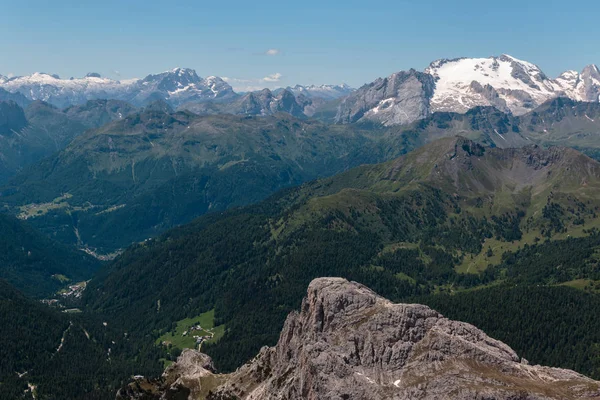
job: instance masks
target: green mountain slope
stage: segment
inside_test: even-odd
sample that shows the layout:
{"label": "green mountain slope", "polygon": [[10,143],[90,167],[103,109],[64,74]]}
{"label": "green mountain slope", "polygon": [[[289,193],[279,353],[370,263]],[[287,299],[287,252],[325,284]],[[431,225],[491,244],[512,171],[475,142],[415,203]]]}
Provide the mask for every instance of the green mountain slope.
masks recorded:
{"label": "green mountain slope", "polygon": [[[521,247],[549,240],[558,243],[568,237],[588,237],[600,221],[596,213],[599,204],[600,164],[576,151],[562,148],[544,149],[532,146],[521,149],[486,148],[463,138],[446,138],[426,145],[398,159],[381,164],[361,166],[338,175],[284,191],[257,205],[206,216],[153,240],[129,249],[90,283],[84,297],[88,307],[134,330],[160,335],[171,330],[174,322],[216,308],[216,325],[226,324],[226,333],[219,343],[205,347],[221,368],[232,369],[254,354],[263,345],[275,341],[287,312],[298,306],[306,285],[317,276],[339,276],[358,281],[395,300],[443,291],[455,292],[493,284],[531,284],[529,280],[519,281],[500,257]],[[595,279],[589,270],[582,270],[552,280],[557,283],[585,277]],[[535,284],[550,284],[535,279]]]}
{"label": "green mountain slope", "polygon": [[159,374],[161,366],[157,352],[134,336],[104,325],[103,321],[81,314],[65,314],[25,297],[0,278],[0,324],[2,328],[0,339],[0,376],[1,398],[6,399],[36,399],[40,400],[61,399],[105,399],[114,398],[116,390],[135,374]]}
{"label": "green mountain slope", "polygon": [[468,322],[481,327],[492,337],[504,341],[512,347],[519,350],[523,357],[531,361],[577,370],[596,378],[600,377],[600,328],[598,319],[594,315],[600,311],[600,296],[565,287],[535,286],[499,287],[489,288],[451,295],[444,294],[412,299],[413,301],[431,306],[449,318]]}
{"label": "green mountain slope", "polygon": [[557,98],[543,104],[533,111],[520,118],[520,124],[526,135],[535,141],[555,145],[559,145],[584,149],[598,149],[600,145],[599,139],[600,135],[600,103],[578,102],[564,98]]}
{"label": "green mountain slope", "polygon": [[75,283],[89,279],[100,265],[99,261],[87,254],[51,240],[34,229],[26,223],[6,214],[0,214],[0,279],[4,279],[28,295],[36,297],[49,296],[65,286],[67,282]]}
{"label": "green mountain slope", "polygon": [[149,109],[80,136],[66,149],[16,177],[3,191],[3,201],[18,214],[23,214],[23,206],[56,203],[53,207],[26,214],[34,225],[63,241],[99,248],[104,251],[110,251],[153,236],[176,224],[186,222],[199,215],[261,200],[280,188],[344,170],[350,167],[402,154],[416,145],[414,138],[406,137],[392,149],[384,151],[384,140],[389,130],[351,126],[329,126],[314,122],[298,120],[285,114],[269,117],[210,116],[200,117],[187,112],[167,113],[159,110]]}
{"label": "green mountain slope", "polygon": [[121,118],[133,111],[133,107],[123,102],[99,100],[89,102],[84,105],[72,107],[64,111],[41,101],[37,101],[30,104],[24,109],[13,102],[0,102],[0,182],[4,183],[11,177],[29,165],[64,148],[74,138],[88,129],[97,127],[115,119]]}

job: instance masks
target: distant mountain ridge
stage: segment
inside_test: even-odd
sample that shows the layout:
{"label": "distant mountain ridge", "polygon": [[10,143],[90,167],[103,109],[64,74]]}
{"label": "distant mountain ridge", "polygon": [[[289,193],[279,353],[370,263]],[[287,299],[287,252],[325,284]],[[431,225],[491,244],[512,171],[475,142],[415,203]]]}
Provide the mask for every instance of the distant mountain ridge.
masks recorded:
{"label": "distant mountain ridge", "polygon": [[[84,103],[89,100],[106,99],[126,101],[140,108],[160,99],[174,108],[194,109],[201,114],[227,113],[232,114],[267,115],[277,110],[342,124],[363,121],[377,122],[387,126],[407,124],[439,111],[464,113],[477,106],[492,106],[504,112],[519,115],[526,114],[547,101],[560,97],[583,102],[598,102],[600,98],[600,69],[591,63],[580,72],[567,71],[552,80],[536,65],[505,54],[497,57],[442,59],[433,62],[424,71],[410,70],[397,72],[387,77],[378,79],[356,90],[346,85],[298,85],[239,94],[223,79],[216,76],[202,78],[191,68],[176,68],[162,73],[149,75],[142,79],[112,80],[92,72],[81,78],[61,79],[56,75],[41,73],[18,77],[0,76],[0,100],[12,100],[23,106],[30,101],[43,100],[61,108]],[[283,107],[268,104],[282,96],[287,97],[288,106],[294,102],[299,106]]]}
{"label": "distant mountain ridge", "polygon": [[116,80],[102,77],[96,73],[90,73],[81,78],[62,79],[58,76],[45,73],[35,73],[31,75],[9,78],[0,76],[0,88],[13,94],[20,93],[29,100],[43,100],[61,108],[84,103],[89,100],[103,99],[124,100],[136,106],[143,106],[157,100],[165,100],[174,107],[185,102],[195,101],[221,100],[237,96],[231,86],[219,77],[211,76],[204,78],[199,77],[194,70],[186,68],[176,68],[159,74],[149,75],[142,79]]}
{"label": "distant mountain ridge", "polygon": [[600,102],[600,72],[597,66],[591,65],[584,68],[582,72],[568,71],[562,74],[556,79],[549,79],[537,65],[505,55],[499,57],[446,59],[435,61],[423,72],[412,70],[399,72],[366,85],[342,99],[337,111],[335,123],[349,123],[361,121],[373,121],[388,125],[406,124],[425,117],[433,112],[444,111],[463,113],[477,106],[492,106],[504,112],[520,115],[526,114],[545,102],[558,97],[566,97],[575,101],[590,102]]}
{"label": "distant mountain ridge", "polygon": [[[268,90],[239,97],[229,112],[238,111],[240,115],[195,115],[188,111],[173,111],[165,101],[158,101],[131,114],[119,101],[94,101],[67,109],[65,116],[49,105],[39,102],[32,104],[57,115],[55,121],[66,120],[81,126],[77,119],[83,115],[89,121],[107,118],[115,121],[76,138],[67,148],[20,173],[2,189],[0,200],[19,216],[21,207],[58,201],[47,213],[30,213],[31,223],[62,241],[86,245],[109,252],[163,232],[167,228],[208,212],[263,199],[277,189],[341,171],[360,164],[385,161],[437,139],[459,135],[491,147],[504,148],[556,144],[575,147],[595,158],[600,158],[600,146],[596,134],[600,129],[600,104],[580,102],[560,98],[549,101],[533,112],[519,117],[502,112],[493,107],[476,107],[465,113],[437,112],[405,126],[381,127],[377,124],[328,125],[307,119],[302,114],[301,105],[291,92],[285,90],[277,96]],[[192,111],[202,114],[222,114],[217,103],[190,103]],[[245,114],[250,108],[261,117]],[[69,217],[75,211],[77,219]],[[68,192],[72,197],[62,198]]]}
{"label": "distant mountain ridge", "polygon": [[306,116],[305,108],[314,102],[307,98],[297,97],[288,89],[273,91],[266,89],[260,91],[247,93],[239,97],[232,99],[226,102],[190,102],[182,105],[178,108],[182,110],[187,110],[199,115],[208,115],[225,114],[242,115],[265,116],[273,115],[280,112],[284,112],[296,117],[302,118]]}
{"label": "distant mountain ridge", "polygon": [[[310,99],[319,98],[325,100],[334,100],[352,93],[355,89],[346,84],[343,83],[339,85],[330,85],[326,84],[320,85],[297,85],[296,86],[284,88],[290,91],[295,95],[303,95]],[[276,92],[284,89],[279,89],[274,92]]]}

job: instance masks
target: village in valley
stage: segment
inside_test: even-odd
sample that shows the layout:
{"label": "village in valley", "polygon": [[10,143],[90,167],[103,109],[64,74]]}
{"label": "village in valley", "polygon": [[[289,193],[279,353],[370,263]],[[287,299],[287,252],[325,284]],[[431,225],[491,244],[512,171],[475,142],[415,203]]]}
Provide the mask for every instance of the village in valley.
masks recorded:
{"label": "village in valley", "polygon": [[[184,331],[182,334],[184,337],[189,335],[194,339],[197,346],[199,351],[203,342],[213,339],[214,335],[215,335],[212,329],[205,329],[199,324],[196,325],[191,327],[189,331]],[[193,334],[197,332],[199,334]],[[205,334],[208,333],[208,335]]]}
{"label": "village in valley", "polygon": [[214,309],[192,318],[188,318],[178,321],[175,329],[162,335],[156,342],[170,349],[177,349],[182,350],[187,348],[200,350],[202,345],[206,343],[215,343],[225,334],[225,325],[214,326]]}

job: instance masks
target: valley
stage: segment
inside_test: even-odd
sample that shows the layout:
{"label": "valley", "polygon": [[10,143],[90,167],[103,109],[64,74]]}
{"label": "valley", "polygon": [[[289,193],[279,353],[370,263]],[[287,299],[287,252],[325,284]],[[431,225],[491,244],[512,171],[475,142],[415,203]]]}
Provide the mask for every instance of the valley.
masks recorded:
{"label": "valley", "polygon": [[[214,306],[219,323],[228,327],[220,342],[203,347],[220,370],[231,370],[278,336],[277,328],[267,335],[266,327],[280,327],[287,312],[297,306],[305,285],[318,276],[341,276],[360,282],[397,301],[448,293],[456,296],[533,285],[553,287],[579,279],[596,279],[598,239],[595,189],[600,182],[600,163],[569,149],[544,149],[532,146],[521,149],[489,149],[462,138],[447,138],[428,144],[398,159],[386,163],[359,167],[341,174],[288,190],[259,204],[217,215],[209,215],[141,246],[128,249],[111,268],[92,282],[83,299],[96,312],[124,316],[117,322],[143,331],[162,330],[208,303]],[[161,299],[161,310],[139,319],[139,312],[156,304],[157,297]],[[143,291],[118,286],[123,279],[142,282]],[[586,181],[586,186],[574,185],[573,174]],[[476,265],[465,273],[467,262]],[[523,343],[517,343],[523,351],[528,351]]]}

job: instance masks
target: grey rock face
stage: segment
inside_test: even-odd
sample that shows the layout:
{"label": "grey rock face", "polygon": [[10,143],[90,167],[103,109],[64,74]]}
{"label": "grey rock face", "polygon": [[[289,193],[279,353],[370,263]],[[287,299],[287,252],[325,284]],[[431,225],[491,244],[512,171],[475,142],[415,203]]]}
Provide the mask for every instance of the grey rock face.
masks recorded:
{"label": "grey rock face", "polygon": [[226,375],[215,375],[211,358],[199,351],[187,349],[178,357],[177,362],[167,368],[160,379],[148,379],[140,376],[133,382],[119,390],[116,397],[117,400],[132,399],[157,400],[177,400],[205,398],[211,389],[215,389],[225,379]]}
{"label": "grey rock face", "polygon": [[429,114],[429,100],[432,96],[435,85],[434,80],[431,75],[412,70],[396,73],[386,78],[382,78],[362,87],[342,100],[335,118],[337,123],[350,123],[367,120],[379,122],[385,125],[393,125],[406,124],[425,117]]}
{"label": "grey rock face", "polygon": [[473,91],[479,94],[489,101],[490,105],[499,110],[506,113],[510,113],[510,110],[507,105],[506,100],[502,99],[499,94],[491,85],[487,84],[483,87],[478,81],[472,81],[470,86]]}
{"label": "grey rock face", "polygon": [[583,83],[582,92],[581,94],[584,101],[600,101],[600,71],[596,65],[590,65],[585,67],[580,76],[580,79]]}
{"label": "grey rock face", "polygon": [[426,306],[414,304],[393,304],[362,285],[337,278],[321,278],[311,282],[300,312],[290,314],[285,324],[278,343],[274,348],[264,348],[256,358],[228,377],[226,383],[211,393],[210,399],[515,399],[564,399],[589,398],[600,396],[600,384],[573,371],[530,365],[505,344],[491,338],[470,324],[448,320]]}

